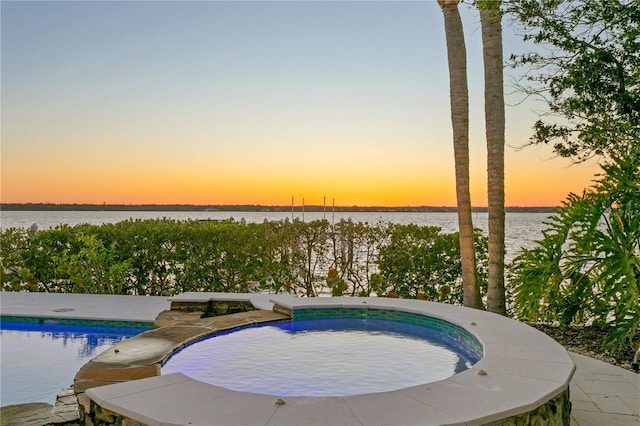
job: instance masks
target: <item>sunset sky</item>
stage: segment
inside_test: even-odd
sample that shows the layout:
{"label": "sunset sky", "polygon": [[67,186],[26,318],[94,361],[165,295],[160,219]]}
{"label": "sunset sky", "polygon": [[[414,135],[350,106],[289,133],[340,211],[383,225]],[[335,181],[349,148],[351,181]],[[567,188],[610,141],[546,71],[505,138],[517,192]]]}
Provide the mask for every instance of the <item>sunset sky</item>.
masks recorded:
{"label": "sunset sky", "polygon": [[[292,196],[311,205],[335,198],[336,205],[386,206],[455,205],[455,184],[448,88],[449,84],[443,18],[436,1],[227,1],[1,2],[1,202],[10,203],[239,204],[288,205]],[[569,192],[581,192],[600,169],[593,163],[577,166],[553,157],[550,148],[516,149],[527,141],[541,105],[523,101],[520,94],[507,95],[506,202],[510,206],[557,206]],[[471,106],[471,172],[473,205],[486,206],[486,151],[484,133],[481,36],[478,13],[464,5],[460,7],[466,32]],[[525,49],[508,20],[504,21],[505,55]],[[507,86],[514,71],[506,68]]]}

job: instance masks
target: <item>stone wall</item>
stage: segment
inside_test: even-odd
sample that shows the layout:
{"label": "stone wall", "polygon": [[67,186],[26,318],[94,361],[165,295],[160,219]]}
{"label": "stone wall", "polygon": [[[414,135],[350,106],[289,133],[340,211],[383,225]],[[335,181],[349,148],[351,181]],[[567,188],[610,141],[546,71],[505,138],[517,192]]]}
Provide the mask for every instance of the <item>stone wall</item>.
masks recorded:
{"label": "stone wall", "polygon": [[[533,410],[522,414],[486,424],[486,426],[569,426],[571,406],[568,387],[564,392]],[[99,406],[95,402],[91,401],[91,407],[90,412],[85,414],[82,423],[85,426],[144,426],[144,424],[108,410]]]}
{"label": "stone wall", "polygon": [[274,302],[273,311],[281,314],[286,315],[290,317],[293,317],[293,313],[292,309],[285,307],[282,306]]}
{"label": "stone wall", "polygon": [[257,309],[252,305],[250,301],[235,301],[212,300],[205,302],[189,302],[171,301],[171,311],[192,312],[202,312],[202,318],[224,315],[253,311]]}
{"label": "stone wall", "polygon": [[129,418],[120,414],[113,412],[102,407],[91,401],[91,407],[89,412],[83,415],[81,421],[84,426],[146,426],[145,424]]}
{"label": "stone wall", "polygon": [[569,426],[571,422],[570,420],[571,404],[568,386],[566,390],[556,397],[550,400],[533,410],[522,414],[487,424],[487,426]]}

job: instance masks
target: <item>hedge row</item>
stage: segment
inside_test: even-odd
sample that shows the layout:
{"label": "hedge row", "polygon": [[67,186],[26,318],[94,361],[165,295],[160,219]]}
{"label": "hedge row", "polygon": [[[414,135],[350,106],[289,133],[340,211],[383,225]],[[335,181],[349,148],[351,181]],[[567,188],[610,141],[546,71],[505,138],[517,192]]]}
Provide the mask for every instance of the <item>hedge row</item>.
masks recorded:
{"label": "hedge row", "polygon": [[[372,294],[455,302],[461,302],[461,269],[457,234],[442,234],[440,228],[428,226],[342,222],[332,225],[328,221],[244,223],[229,221],[181,221],[159,219],[127,221],[114,224],[66,226],[41,231],[13,228],[3,231],[0,235],[2,269],[1,278],[2,289],[6,291],[39,291],[73,293],[96,293],[167,296],[188,291],[253,292],[288,293],[311,297],[322,294],[367,296]],[[477,233],[477,242],[481,281],[486,279],[486,238]]]}

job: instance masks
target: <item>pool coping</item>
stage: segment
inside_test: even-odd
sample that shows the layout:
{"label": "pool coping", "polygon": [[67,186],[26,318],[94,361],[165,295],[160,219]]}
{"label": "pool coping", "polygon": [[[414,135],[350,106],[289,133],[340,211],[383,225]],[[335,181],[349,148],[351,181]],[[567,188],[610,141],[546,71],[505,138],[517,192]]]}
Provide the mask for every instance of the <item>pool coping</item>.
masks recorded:
{"label": "pool coping", "polygon": [[[424,301],[383,298],[297,298],[290,296],[267,295],[274,312],[293,313],[299,309],[340,308],[380,309],[425,315],[450,322],[470,332],[483,346],[484,356],[473,368],[444,380],[394,391],[339,397],[287,397],[234,391],[197,381],[180,374],[152,377],[88,389],[86,395],[101,407],[149,425],[180,425],[193,424],[220,425],[236,424],[249,425],[275,425],[330,424],[351,425],[390,424],[477,425],[490,423],[531,411],[548,401],[566,392],[576,367],[564,348],[548,336],[525,324],[489,312]],[[234,296],[222,293],[194,293],[177,297],[182,301],[200,302],[231,297],[252,299],[252,295]],[[260,295],[260,306],[265,307],[265,295]]]}

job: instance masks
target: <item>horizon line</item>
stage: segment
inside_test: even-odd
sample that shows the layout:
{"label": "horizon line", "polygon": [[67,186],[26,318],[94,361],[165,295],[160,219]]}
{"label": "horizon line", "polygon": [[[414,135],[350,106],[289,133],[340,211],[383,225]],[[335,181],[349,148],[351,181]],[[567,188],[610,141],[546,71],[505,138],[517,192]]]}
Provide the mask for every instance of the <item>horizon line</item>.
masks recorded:
{"label": "horizon line", "polygon": [[[16,207],[55,207],[59,208],[72,207],[97,208],[125,208],[129,209],[136,208],[158,208],[162,207],[173,208],[201,208],[205,209],[218,208],[244,208],[281,209],[290,211],[292,209],[362,209],[373,210],[378,209],[383,210],[398,209],[413,210],[418,209],[457,210],[457,206],[435,205],[399,205],[393,206],[371,205],[330,205],[330,206],[319,204],[299,205],[235,204],[202,204],[180,203],[64,203],[40,202],[24,202],[20,203],[0,202],[0,210],[5,209],[11,210]],[[559,205],[545,205],[531,206],[512,205],[503,207],[506,209],[525,209],[529,210],[540,209],[554,209],[560,207]],[[471,209],[488,209],[487,205],[475,205]]]}

